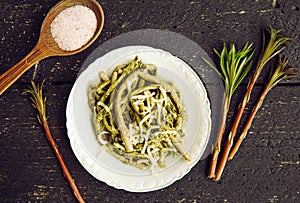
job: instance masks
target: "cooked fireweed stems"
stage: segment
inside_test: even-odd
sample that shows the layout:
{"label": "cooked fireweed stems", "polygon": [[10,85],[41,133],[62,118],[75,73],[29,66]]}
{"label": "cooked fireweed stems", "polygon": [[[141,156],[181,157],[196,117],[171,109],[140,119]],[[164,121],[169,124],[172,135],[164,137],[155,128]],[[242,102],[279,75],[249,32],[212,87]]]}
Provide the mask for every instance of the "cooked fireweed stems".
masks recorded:
{"label": "cooked fireweed stems", "polygon": [[123,162],[144,170],[153,170],[157,165],[160,169],[166,167],[166,157],[172,156],[176,157],[180,155],[189,162],[192,158],[183,150],[182,146],[185,135],[184,131],[186,119],[186,115],[180,91],[171,83],[162,80],[158,78],[158,68],[152,64],[145,64],[136,56],[131,62],[116,67],[109,77],[103,72],[100,73],[100,83],[92,85],[89,94],[89,102],[95,117],[95,126],[96,136],[100,144],[105,146],[112,155]]}
{"label": "cooked fireweed stems", "polygon": [[256,114],[260,108],[263,103],[264,100],[269,91],[281,81],[285,79],[295,77],[296,75],[295,68],[291,67],[287,67],[288,59],[284,57],[279,57],[277,67],[271,73],[268,81],[257,103],[253,108],[249,117],[239,137],[234,146],[230,152],[228,159],[229,161],[233,158],[242,142],[245,138],[249,129],[250,129],[252,122],[254,119]]}
{"label": "cooked fireweed stems", "polygon": [[223,110],[220,128],[219,129],[216,143],[213,149],[211,159],[209,171],[208,176],[210,178],[215,178],[215,173],[216,167],[218,160],[218,156],[220,152],[222,140],[226,125],[226,121],[228,112],[230,105],[231,99],[233,94],[247,74],[251,68],[252,62],[251,60],[254,52],[250,53],[252,44],[246,43],[242,50],[237,50],[233,44],[230,47],[229,51],[227,50],[225,42],[222,52],[220,53],[214,49],[215,52],[218,56],[220,60],[220,64],[221,72],[210,63],[204,59],[217,73],[220,76],[224,83],[225,88],[223,104]]}
{"label": "cooked fireweed stems", "polygon": [[38,120],[43,127],[45,131],[46,136],[58,160],[63,171],[63,173],[73,191],[74,194],[78,201],[79,202],[83,203],[85,202],[80,193],[76,185],[74,180],[71,175],[59,151],[58,147],[55,142],[52,136],[47,122],[46,111],[46,97],[43,97],[43,95],[42,91],[44,82],[40,85],[36,86],[35,82],[33,81],[31,82],[32,86],[28,89],[24,90],[24,93],[28,93],[32,96],[30,98],[33,104],[34,108],[36,108],[38,112],[38,117],[37,115]]}
{"label": "cooked fireweed stems", "polygon": [[238,108],[238,111],[234,120],[233,125],[226,141],[224,150],[222,154],[221,160],[216,172],[216,176],[213,180],[218,181],[222,174],[228,158],[229,152],[233,143],[234,138],[240,121],[245,108],[250,98],[251,93],[254,85],[263,69],[268,61],[278,54],[285,48],[285,43],[291,38],[279,36],[280,30],[276,30],[271,27],[269,29],[270,37],[269,41],[267,45],[265,45],[265,35],[263,35],[263,49],[262,53],[260,57],[254,73],[249,83],[248,84],[246,92],[244,97],[241,103]]}

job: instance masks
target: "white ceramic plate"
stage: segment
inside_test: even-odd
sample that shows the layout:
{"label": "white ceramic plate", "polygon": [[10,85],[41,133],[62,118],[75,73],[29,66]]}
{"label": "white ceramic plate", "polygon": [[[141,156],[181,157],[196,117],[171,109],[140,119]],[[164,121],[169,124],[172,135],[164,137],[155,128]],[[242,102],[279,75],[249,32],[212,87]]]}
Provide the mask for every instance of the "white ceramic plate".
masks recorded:
{"label": "white ceramic plate", "polygon": [[[76,81],[69,96],[66,113],[68,134],[72,148],[77,158],[86,170],[97,179],[113,187],[133,192],[147,192],[157,190],[165,187],[180,179],[189,172],[194,165],[198,162],[205,150],[210,135],[211,125],[211,114],[210,105],[205,88],[198,76],[185,62],[169,53],[162,50],[146,46],[129,46],[114,50],[97,59],[84,70]],[[175,85],[181,90],[186,108],[188,119],[186,126],[187,135],[183,144],[183,148],[191,157],[193,161],[189,162],[180,157],[176,158],[171,157],[167,161],[167,167],[153,172],[141,170],[129,165],[124,164],[110,154],[98,144],[93,127],[93,116],[88,104],[88,89],[91,84],[99,82],[98,73],[102,70],[110,74],[117,65],[130,62],[137,55],[145,63],[150,63],[155,64],[158,68],[158,76],[166,81],[175,82]]]}

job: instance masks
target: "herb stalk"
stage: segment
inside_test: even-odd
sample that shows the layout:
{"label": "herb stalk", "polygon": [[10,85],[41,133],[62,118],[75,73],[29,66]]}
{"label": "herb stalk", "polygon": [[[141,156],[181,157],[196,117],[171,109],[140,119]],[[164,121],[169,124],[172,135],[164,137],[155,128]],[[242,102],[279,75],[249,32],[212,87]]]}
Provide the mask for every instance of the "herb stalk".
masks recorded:
{"label": "herb stalk", "polygon": [[253,120],[254,120],[255,116],[262,105],[265,98],[270,90],[275,86],[281,81],[288,78],[295,77],[296,75],[295,68],[291,67],[287,67],[288,59],[285,57],[280,57],[279,55],[278,63],[276,69],[272,71],[268,81],[257,103],[253,108],[249,117],[241,133],[234,146],[230,152],[228,159],[229,160],[233,159],[233,158],[242,142],[245,138],[251,126]]}
{"label": "herb stalk", "polygon": [[251,60],[254,52],[253,52],[248,56],[251,51],[252,44],[246,43],[242,50],[236,50],[235,46],[231,43],[229,51],[227,50],[225,42],[223,49],[220,54],[214,49],[215,53],[216,53],[220,60],[220,64],[221,72],[210,63],[204,59],[216,72],[220,76],[224,83],[225,90],[224,94],[223,109],[222,117],[220,127],[218,133],[217,140],[212,152],[211,160],[208,175],[209,178],[215,178],[215,173],[216,167],[218,160],[218,156],[221,150],[221,146],[222,140],[226,125],[226,121],[231,101],[232,96],[235,91],[239,85],[245,77],[251,68],[252,62]]}
{"label": "herb stalk", "polygon": [[258,63],[256,67],[256,69],[249,83],[248,84],[246,92],[244,97],[241,103],[238,108],[238,111],[234,120],[233,125],[227,139],[223,153],[221,158],[220,163],[217,169],[216,176],[213,180],[217,181],[219,180],[222,174],[227,161],[230,150],[233,144],[233,141],[237,131],[238,126],[240,122],[241,118],[246,106],[250,99],[251,93],[254,86],[254,85],[266,64],[271,59],[282,51],[285,47],[286,46],[281,46],[291,39],[287,37],[283,37],[279,36],[280,30],[276,30],[271,27],[269,29],[270,34],[270,38],[268,43],[265,47],[265,35],[263,35],[263,50]]}
{"label": "herb stalk", "polygon": [[80,193],[76,185],[74,180],[71,175],[64,161],[56,143],[51,134],[46,115],[46,97],[43,97],[43,93],[42,91],[44,82],[40,85],[36,86],[35,82],[31,81],[32,86],[28,89],[24,90],[24,93],[27,93],[31,95],[30,99],[31,99],[33,106],[37,109],[38,113],[37,120],[38,118],[39,123],[43,126],[47,139],[49,142],[56,156],[63,171],[63,173],[73,191],[74,194],[78,201],[78,202],[83,203],[85,202]]}

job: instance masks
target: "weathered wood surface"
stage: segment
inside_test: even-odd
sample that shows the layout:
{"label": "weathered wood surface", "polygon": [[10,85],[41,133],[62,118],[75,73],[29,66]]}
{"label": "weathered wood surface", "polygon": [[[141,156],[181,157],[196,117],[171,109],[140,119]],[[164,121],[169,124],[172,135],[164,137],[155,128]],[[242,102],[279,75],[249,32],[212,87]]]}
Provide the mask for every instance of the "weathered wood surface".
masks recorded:
{"label": "weathered wood surface", "polygon": [[[107,40],[122,33],[134,30],[148,28],[162,29],[177,32],[195,41],[216,61],[212,51],[213,46],[220,49],[223,41],[235,43],[239,47],[247,41],[253,41],[258,53],[261,45],[261,31],[271,25],[294,39],[285,53],[290,60],[291,65],[300,67],[300,24],[300,1],[278,0],[276,6],[272,8],[272,2],[263,0],[253,1],[249,0],[243,1],[181,1],[177,0],[163,1],[149,1],[143,2],[130,0],[122,1],[105,1],[100,1],[106,16],[104,29],[98,40],[87,50],[75,56],[69,57],[54,57],[41,61],[37,66],[35,80],[40,81],[46,78],[46,90],[49,125],[60,150],[84,198],[89,202],[125,202],[129,201],[142,202],[299,202],[300,196],[300,169],[299,165],[300,157],[300,94],[299,77],[291,80],[282,82],[269,93],[235,159],[227,164],[222,180],[217,183],[207,179],[206,174],[209,159],[202,160],[185,177],[166,188],[155,192],[138,194],[115,189],[93,178],[78,162],[71,149],[67,135],[65,109],[69,93],[85,58],[96,48]],[[74,202],[75,199],[63,176],[57,161],[36,118],[36,112],[31,106],[27,96],[22,95],[22,90],[27,87],[35,69],[31,69],[0,97],[0,166],[0,202]],[[47,12],[57,1],[41,1],[35,0],[13,1],[9,0],[0,2],[0,73],[4,72],[16,63],[32,49],[37,40],[41,23]],[[234,98],[228,121],[230,122],[244,90],[245,83]],[[257,98],[263,84],[263,76],[253,92],[253,98]],[[251,101],[249,107],[255,102]],[[248,107],[246,113],[250,113]]]}

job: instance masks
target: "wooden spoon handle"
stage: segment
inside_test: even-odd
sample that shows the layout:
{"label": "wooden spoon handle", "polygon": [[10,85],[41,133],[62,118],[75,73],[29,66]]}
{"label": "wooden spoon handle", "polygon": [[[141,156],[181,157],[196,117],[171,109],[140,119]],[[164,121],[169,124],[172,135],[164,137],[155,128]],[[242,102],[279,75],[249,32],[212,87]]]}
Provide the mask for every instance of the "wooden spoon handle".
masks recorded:
{"label": "wooden spoon handle", "polygon": [[7,71],[0,76],[0,95],[7,89],[30,68],[39,61],[46,57],[45,52],[44,54],[38,46],[35,46],[32,51],[26,55],[23,59]]}

